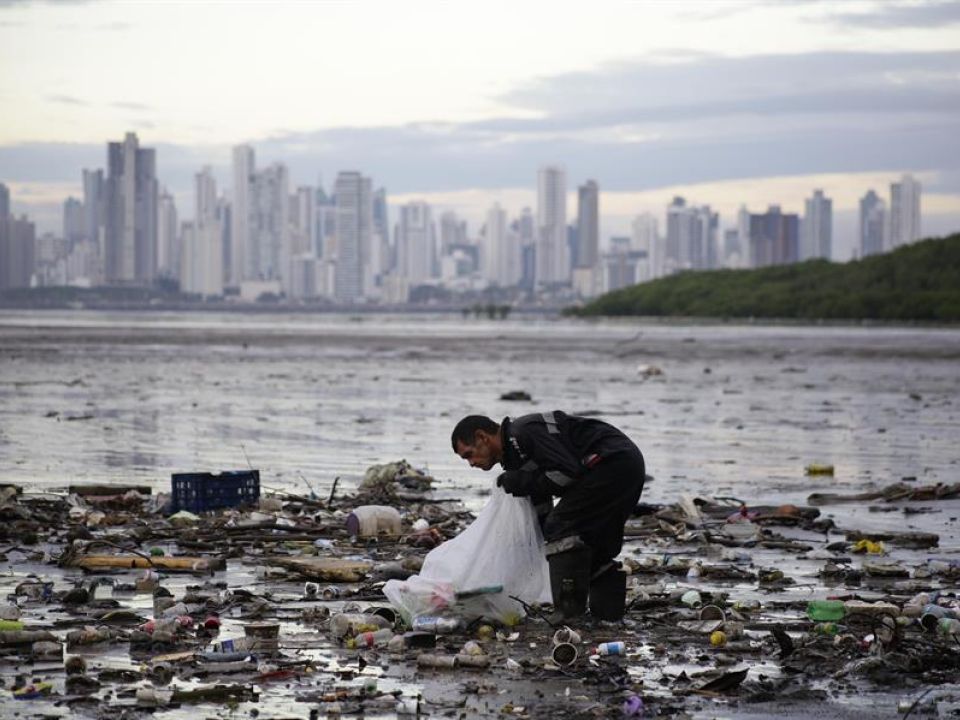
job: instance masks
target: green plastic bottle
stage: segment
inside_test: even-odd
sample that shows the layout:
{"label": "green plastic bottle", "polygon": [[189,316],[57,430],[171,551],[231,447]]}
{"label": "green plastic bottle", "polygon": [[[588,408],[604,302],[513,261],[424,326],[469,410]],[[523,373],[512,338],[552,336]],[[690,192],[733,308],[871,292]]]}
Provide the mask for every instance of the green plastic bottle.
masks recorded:
{"label": "green plastic bottle", "polygon": [[17,620],[0,620],[0,631],[16,631],[24,629],[24,622]]}
{"label": "green plastic bottle", "polygon": [[842,620],[845,615],[845,607],[843,601],[833,600],[815,600],[809,602],[806,610],[808,618],[816,622],[825,622]]}

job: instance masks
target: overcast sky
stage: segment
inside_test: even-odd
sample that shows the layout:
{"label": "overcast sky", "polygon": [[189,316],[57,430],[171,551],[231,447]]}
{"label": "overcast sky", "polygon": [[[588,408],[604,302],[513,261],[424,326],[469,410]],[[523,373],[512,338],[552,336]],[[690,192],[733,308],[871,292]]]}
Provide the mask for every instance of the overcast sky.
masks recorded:
{"label": "overcast sky", "polygon": [[815,186],[835,196],[840,235],[849,234],[856,201],[871,186],[883,195],[902,172],[919,174],[924,184],[924,232],[960,230],[960,2],[746,2],[493,2],[219,3],[207,2],[39,2],[0,0],[0,180],[10,185],[17,210],[31,212],[44,230],[58,230],[58,205],[67,194],[78,194],[81,167],[103,167],[106,142],[134,129],[144,145],[158,148],[159,179],[177,195],[181,216],[190,217],[190,177],[204,164],[211,165],[227,191],[230,145],[245,141],[256,147],[258,164],[285,161],[295,184],[331,183],[339,169],[359,169],[387,188],[393,203],[417,197],[460,211],[475,221],[494,199],[513,211],[535,202],[536,169],[547,162],[566,166],[570,190],[591,177],[600,183],[605,230],[621,233],[637,211],[661,212],[673,192],[719,208],[727,225],[740,201],[758,212],[772,201],[796,212]]}

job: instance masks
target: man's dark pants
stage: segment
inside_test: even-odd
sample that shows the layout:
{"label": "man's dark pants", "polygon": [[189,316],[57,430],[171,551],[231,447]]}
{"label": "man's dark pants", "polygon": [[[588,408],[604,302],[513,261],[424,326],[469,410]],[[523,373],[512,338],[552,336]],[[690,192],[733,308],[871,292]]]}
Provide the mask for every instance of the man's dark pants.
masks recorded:
{"label": "man's dark pants", "polygon": [[547,543],[577,535],[592,550],[591,575],[608,563],[620,553],[623,543],[625,523],[634,510],[642,491],[645,477],[645,464],[641,453],[621,452],[604,459],[568,489],[542,523],[544,538]]}

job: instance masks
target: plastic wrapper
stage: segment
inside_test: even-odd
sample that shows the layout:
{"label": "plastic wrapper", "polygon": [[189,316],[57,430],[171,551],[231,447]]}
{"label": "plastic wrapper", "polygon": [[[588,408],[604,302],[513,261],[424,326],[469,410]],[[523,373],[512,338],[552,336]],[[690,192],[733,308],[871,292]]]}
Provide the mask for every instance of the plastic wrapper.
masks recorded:
{"label": "plastic wrapper", "polygon": [[[454,615],[467,619],[486,617],[509,625],[517,623],[524,615],[523,606],[509,596],[515,596],[527,603],[549,602],[551,597],[548,566],[543,550],[543,538],[530,500],[507,495],[501,488],[494,488],[490,499],[472,524],[459,535],[434,549],[426,556],[420,573],[405,580],[389,580],[384,587],[384,594],[409,625],[414,617],[429,615]],[[503,588],[498,592],[489,591],[498,587]]]}

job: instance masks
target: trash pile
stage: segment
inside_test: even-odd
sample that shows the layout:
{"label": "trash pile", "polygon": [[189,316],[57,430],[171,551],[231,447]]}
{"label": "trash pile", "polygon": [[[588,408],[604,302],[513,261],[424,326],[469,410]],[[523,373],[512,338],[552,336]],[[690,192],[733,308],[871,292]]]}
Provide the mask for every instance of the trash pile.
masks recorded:
{"label": "trash pile", "polygon": [[[487,524],[455,502],[434,499],[431,477],[402,461],[369,468],[354,495],[260,495],[251,474],[212,476],[219,481],[245,483],[240,504],[193,512],[144,487],[71,486],[65,493],[30,493],[13,486],[0,487],[0,678],[4,700],[25,701],[20,716],[137,716],[165,709],[214,703],[253,715],[270,707],[309,717],[352,714],[556,717],[682,717],[720,702],[725,708],[757,703],[822,703],[872,693],[896,693],[899,713],[935,712],[958,706],[960,668],[960,557],[937,553],[939,537],[930,533],[844,529],[820,513],[825,504],[863,501],[863,496],[811,495],[807,505],[748,505],[731,498],[683,498],[671,505],[640,504],[628,526],[623,565],[630,572],[627,617],[618,623],[583,620],[551,625],[541,576],[525,590],[510,583],[467,588],[473,568],[456,568],[453,538],[475,545]],[[955,502],[960,486],[923,487],[897,482],[870,497],[901,509],[912,503]],[[494,567],[512,554],[492,547],[488,558]],[[491,516],[509,512],[496,504],[503,493],[491,496]]]}

